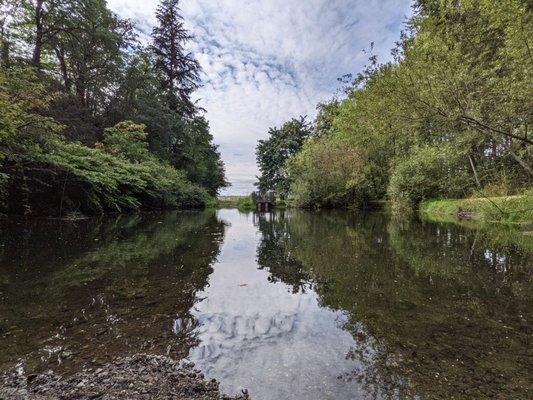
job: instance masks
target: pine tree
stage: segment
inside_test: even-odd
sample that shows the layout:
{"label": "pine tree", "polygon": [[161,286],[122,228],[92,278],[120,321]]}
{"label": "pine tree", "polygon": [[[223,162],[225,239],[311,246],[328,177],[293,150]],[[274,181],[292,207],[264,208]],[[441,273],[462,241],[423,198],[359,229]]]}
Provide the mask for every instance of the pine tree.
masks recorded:
{"label": "pine tree", "polygon": [[156,12],[158,24],[153,30],[151,51],[155,57],[155,68],[162,80],[162,85],[168,97],[168,106],[172,109],[178,111],[183,117],[193,117],[197,109],[190,96],[199,86],[199,80],[200,65],[191,53],[185,50],[185,45],[192,37],[183,26],[183,18],[180,14],[179,0],[162,0]]}

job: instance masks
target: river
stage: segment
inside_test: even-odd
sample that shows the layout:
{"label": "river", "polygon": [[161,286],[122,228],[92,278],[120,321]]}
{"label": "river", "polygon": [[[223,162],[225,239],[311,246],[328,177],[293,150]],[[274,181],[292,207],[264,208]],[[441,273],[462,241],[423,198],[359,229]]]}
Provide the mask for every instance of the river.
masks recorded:
{"label": "river", "polygon": [[87,366],[97,366],[121,356],[143,353],[165,355],[194,362],[208,377],[220,380],[222,391],[233,395],[245,387],[255,400],[306,399],[369,399],[530,398],[532,389],[533,238],[503,227],[488,231],[441,222],[398,220],[380,212],[362,213],[339,211],[309,212],[292,210],[261,214],[225,209],[216,211],[154,213],[73,221],[6,219],[0,222],[0,370],[17,368],[36,373],[50,369],[66,375]]}

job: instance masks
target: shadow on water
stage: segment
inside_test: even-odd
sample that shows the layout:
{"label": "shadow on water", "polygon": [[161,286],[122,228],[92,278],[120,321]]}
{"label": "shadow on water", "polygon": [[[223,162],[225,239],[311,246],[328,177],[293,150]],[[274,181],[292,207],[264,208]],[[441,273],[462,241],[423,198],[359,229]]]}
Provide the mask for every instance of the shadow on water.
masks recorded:
{"label": "shadow on water", "polygon": [[211,212],[150,214],[74,222],[5,220],[0,223],[0,369],[7,369],[18,363],[32,372],[52,368],[64,373],[134,353],[167,354],[177,359],[188,357],[210,377],[220,379],[223,392],[235,393],[247,386],[255,400],[294,399],[419,399],[529,398],[532,390],[531,322],[533,301],[533,246],[524,235],[517,240],[512,230],[487,231],[440,222],[395,220],[381,213],[279,211],[266,214],[243,214],[234,209]]}
{"label": "shadow on water", "polygon": [[29,371],[40,371],[49,367],[63,371],[75,370],[88,363],[108,361],[116,357],[140,352],[173,355],[181,358],[196,341],[191,333],[196,323],[189,312],[196,299],[196,292],[205,286],[224,235],[225,225],[212,213],[189,213],[150,214],[112,219],[86,220],[74,223],[58,221],[42,220],[32,222],[16,221],[3,222],[1,243],[0,288],[2,300],[0,304],[0,332],[2,339],[0,351],[0,365],[6,366],[18,362],[26,365]]}

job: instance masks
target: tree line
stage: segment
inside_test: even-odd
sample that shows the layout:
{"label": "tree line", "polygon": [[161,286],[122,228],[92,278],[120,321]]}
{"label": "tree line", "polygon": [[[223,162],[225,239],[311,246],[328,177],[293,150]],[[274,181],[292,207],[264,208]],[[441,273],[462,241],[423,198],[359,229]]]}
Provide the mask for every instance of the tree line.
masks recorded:
{"label": "tree line", "polygon": [[4,212],[59,214],[75,211],[90,214],[103,212],[203,205],[222,188],[228,186],[220,154],[209,130],[209,125],[193,96],[201,84],[199,63],[186,47],[192,36],[185,28],[178,0],[161,0],[156,12],[156,23],[148,44],[143,45],[133,22],[119,17],[108,8],[105,0],[0,0],[0,206]]}
{"label": "tree line", "polygon": [[290,121],[277,128],[271,128],[269,137],[257,146],[256,152],[261,174],[257,185],[263,190],[272,189],[301,207],[334,207],[365,204],[389,198],[396,205],[413,207],[426,198],[456,198],[474,195],[499,196],[526,192],[530,194],[533,181],[533,136],[530,128],[533,115],[533,66],[531,53],[533,32],[532,3],[521,0],[508,0],[495,2],[490,0],[417,0],[413,6],[414,11],[392,52],[392,61],[381,64],[374,54],[359,74],[342,78],[347,83],[344,95],[318,106],[318,115],[311,125],[303,119]]}

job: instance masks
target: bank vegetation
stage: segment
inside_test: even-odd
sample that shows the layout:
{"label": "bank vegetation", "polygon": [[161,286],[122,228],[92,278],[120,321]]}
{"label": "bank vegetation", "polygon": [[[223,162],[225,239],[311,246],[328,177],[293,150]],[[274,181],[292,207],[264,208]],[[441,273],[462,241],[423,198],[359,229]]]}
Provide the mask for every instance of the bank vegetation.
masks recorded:
{"label": "bank vegetation", "polygon": [[110,10],[104,0],[63,1],[59,0],[3,0],[0,6],[0,213],[65,216],[73,213],[94,214],[106,212],[129,212],[139,210],[203,206],[227,184],[222,161],[201,108],[195,102],[193,93],[201,85],[199,64],[187,48],[191,36],[184,28],[178,0],[162,0],[156,12],[156,24],[150,37],[141,41],[141,34],[132,21],[120,18]]}
{"label": "bank vegetation", "polygon": [[[531,3],[520,0],[493,1],[489,0],[418,0],[392,55],[391,62],[381,63],[373,54],[363,70],[355,76],[344,77],[346,84],[345,94],[318,106],[318,115],[311,125],[303,119],[294,120],[270,130],[270,136],[257,146],[257,157],[261,172],[258,185],[263,189],[273,189],[297,206],[308,208],[362,206],[385,200],[391,201],[396,210],[416,208],[423,200],[522,196],[524,209],[533,208],[531,189],[533,181],[533,136],[531,132],[533,80],[532,44],[533,24]],[[520,210],[504,210],[493,206],[491,213],[502,212],[503,219],[517,219],[507,214]],[[513,202],[487,200],[487,204],[508,204]]]}

